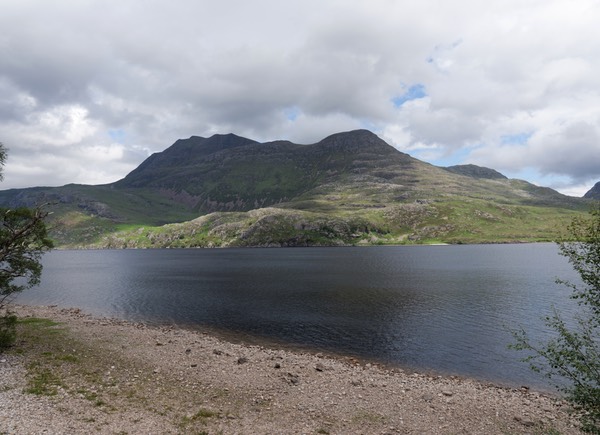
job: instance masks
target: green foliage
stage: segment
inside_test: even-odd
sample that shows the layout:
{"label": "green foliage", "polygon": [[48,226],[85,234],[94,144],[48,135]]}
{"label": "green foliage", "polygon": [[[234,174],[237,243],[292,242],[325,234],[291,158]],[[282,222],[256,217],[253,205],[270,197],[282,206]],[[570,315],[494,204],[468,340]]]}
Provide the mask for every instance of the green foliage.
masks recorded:
{"label": "green foliage", "polygon": [[556,333],[556,337],[543,344],[532,344],[525,331],[521,330],[515,333],[516,343],[512,348],[530,352],[530,356],[524,359],[530,362],[534,370],[546,374],[549,378],[562,377],[570,383],[557,386],[575,407],[580,410],[580,418],[583,431],[600,434],[600,332],[599,328],[600,324],[600,205],[595,205],[587,218],[580,217],[574,218],[569,228],[570,238],[559,243],[560,253],[567,257],[583,283],[579,285],[558,280],[572,289],[572,297],[578,301],[582,309],[576,317],[576,324],[572,327],[567,325],[556,310],[553,315],[545,318],[546,326]]}
{"label": "green foliage", "polygon": [[[48,237],[46,226],[44,220],[47,216],[47,212],[43,211],[41,207],[33,209],[22,207],[16,209],[0,208],[0,311],[4,308],[7,299],[14,294],[39,283],[42,267],[40,263],[41,254],[52,247],[52,242]],[[6,160],[6,148],[0,142],[0,181],[2,177],[1,169]]]}
{"label": "green foliage", "polygon": [[52,247],[52,241],[48,238],[44,219],[47,215],[40,208],[36,209],[19,208],[17,209],[0,209],[0,309],[4,306],[6,300],[14,294],[39,283],[42,267],[40,263],[41,254]]}
{"label": "green foliage", "polygon": [[[40,208],[32,209],[22,207],[17,209],[0,208],[0,349],[8,347],[15,339],[15,329],[16,319],[9,313],[5,311],[6,303],[12,295],[39,283],[42,267],[40,263],[40,259],[43,252],[51,248],[52,243],[48,236],[44,220],[48,214]],[[6,161],[6,150],[0,142],[0,169]],[[2,174],[0,170],[0,179],[2,179]]]}
{"label": "green foliage", "polygon": [[578,273],[585,286],[581,288],[571,284],[568,285],[574,290],[573,296],[591,309],[593,314],[592,318],[596,326],[600,325],[600,205],[596,205],[596,207],[592,209],[588,218],[580,217],[574,219],[573,223],[569,226],[569,231],[572,236],[572,241],[565,241],[560,244],[561,253],[567,257],[574,268]]}

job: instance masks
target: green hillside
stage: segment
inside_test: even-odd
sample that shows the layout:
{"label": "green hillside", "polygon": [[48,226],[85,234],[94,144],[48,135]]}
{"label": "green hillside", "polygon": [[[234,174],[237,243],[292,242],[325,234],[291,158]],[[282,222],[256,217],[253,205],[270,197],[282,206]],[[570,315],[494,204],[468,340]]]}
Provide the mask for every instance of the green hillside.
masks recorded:
{"label": "green hillside", "polygon": [[51,211],[51,232],[59,246],[108,248],[141,247],[282,246],[308,246],[377,244],[514,242],[555,240],[573,216],[588,209],[590,200],[565,196],[551,189],[536,186],[521,180],[512,180],[491,169],[468,165],[445,168],[436,167],[399,152],[369,131],[360,130],[333,135],[313,145],[300,145],[283,141],[260,143],[233,135],[216,135],[209,138],[194,137],[176,142],[163,152],[154,154],[123,179],[113,184],[98,186],[69,185],[55,188],[14,189],[0,192],[0,204],[7,206],[46,204]]}

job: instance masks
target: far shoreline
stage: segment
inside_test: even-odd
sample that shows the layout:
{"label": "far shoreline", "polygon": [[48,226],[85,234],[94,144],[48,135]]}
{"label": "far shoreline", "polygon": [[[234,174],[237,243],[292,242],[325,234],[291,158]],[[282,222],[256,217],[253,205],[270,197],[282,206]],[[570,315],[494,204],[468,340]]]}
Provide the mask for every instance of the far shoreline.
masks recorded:
{"label": "far shoreline", "polygon": [[169,246],[159,247],[109,247],[79,246],[58,246],[53,248],[52,251],[125,251],[148,250],[221,250],[238,249],[242,250],[251,249],[311,249],[316,248],[320,249],[345,248],[375,248],[420,247],[461,246],[484,246],[542,244],[557,244],[560,242],[545,240],[540,241],[518,240],[512,240],[508,241],[496,241],[474,242],[459,243],[443,242],[421,243],[381,244],[353,244],[293,246],[273,245],[265,246],[261,245],[251,246],[197,246],[181,247],[177,246],[173,247]]}

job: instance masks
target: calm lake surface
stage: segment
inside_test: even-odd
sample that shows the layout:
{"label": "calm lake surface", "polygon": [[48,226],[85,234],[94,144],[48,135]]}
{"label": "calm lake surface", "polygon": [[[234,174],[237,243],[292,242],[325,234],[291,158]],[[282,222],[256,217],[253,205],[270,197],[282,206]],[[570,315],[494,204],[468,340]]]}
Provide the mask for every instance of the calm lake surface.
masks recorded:
{"label": "calm lake surface", "polygon": [[218,328],[227,331],[304,347],[362,357],[427,371],[461,375],[513,385],[527,385],[543,389],[549,383],[518,360],[522,355],[506,347],[513,341],[508,329],[523,326],[534,339],[549,338],[541,318],[550,313],[554,304],[566,318],[571,318],[578,305],[569,298],[570,289],[554,282],[557,277],[579,283],[578,277],[553,243],[513,245],[416,246],[402,247],[164,250],[53,251],[44,256],[42,284],[21,294],[16,302],[81,308],[94,314],[150,323]]}

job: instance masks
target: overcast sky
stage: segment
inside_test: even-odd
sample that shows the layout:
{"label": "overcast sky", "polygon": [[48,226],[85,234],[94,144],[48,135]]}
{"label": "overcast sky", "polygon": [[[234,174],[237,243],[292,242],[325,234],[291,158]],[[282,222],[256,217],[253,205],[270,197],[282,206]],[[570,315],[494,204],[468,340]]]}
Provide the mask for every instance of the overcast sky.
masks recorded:
{"label": "overcast sky", "polygon": [[332,133],[360,128],[369,129],[400,150],[436,165],[474,163],[579,197],[600,179],[600,2],[596,0],[458,0],[451,1],[253,0],[2,0],[0,8],[0,141],[10,150],[1,188],[108,183],[122,178],[153,152],[162,151],[180,138],[230,132],[260,141],[286,139],[300,143],[313,143]]}

